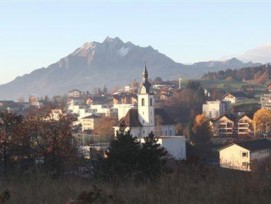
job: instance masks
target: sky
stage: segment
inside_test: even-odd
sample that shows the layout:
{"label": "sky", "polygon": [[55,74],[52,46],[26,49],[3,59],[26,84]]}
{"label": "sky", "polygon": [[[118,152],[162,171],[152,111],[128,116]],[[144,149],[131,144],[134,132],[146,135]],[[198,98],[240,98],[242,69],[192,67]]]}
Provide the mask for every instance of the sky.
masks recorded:
{"label": "sky", "polygon": [[237,56],[251,49],[267,43],[271,43],[271,28],[270,24],[271,14],[271,1],[235,1],[231,0],[225,1],[189,0],[183,1],[171,0],[165,1],[108,0],[30,0],[0,0],[0,84],[6,83],[12,80],[17,76],[29,73],[37,68],[46,67],[71,53],[85,42],[97,41],[102,42],[107,36],[120,38],[125,42],[130,41],[135,44],[143,47],[151,45],[155,49],[180,63],[191,63],[210,60],[224,59],[230,56]]}

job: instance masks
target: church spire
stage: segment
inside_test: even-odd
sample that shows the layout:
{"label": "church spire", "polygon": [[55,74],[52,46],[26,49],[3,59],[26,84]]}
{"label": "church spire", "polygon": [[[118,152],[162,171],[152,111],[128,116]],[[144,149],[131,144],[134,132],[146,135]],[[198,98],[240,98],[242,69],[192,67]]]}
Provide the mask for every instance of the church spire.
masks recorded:
{"label": "church spire", "polygon": [[143,74],[143,83],[149,82],[148,81],[148,73],[146,65],[146,61],[145,64],[145,66]]}
{"label": "church spire", "polygon": [[148,73],[146,65],[146,61],[145,64],[145,65],[143,73],[143,82],[140,87],[139,90],[139,92],[137,93],[142,94],[154,94],[154,92],[150,82],[148,80]]}

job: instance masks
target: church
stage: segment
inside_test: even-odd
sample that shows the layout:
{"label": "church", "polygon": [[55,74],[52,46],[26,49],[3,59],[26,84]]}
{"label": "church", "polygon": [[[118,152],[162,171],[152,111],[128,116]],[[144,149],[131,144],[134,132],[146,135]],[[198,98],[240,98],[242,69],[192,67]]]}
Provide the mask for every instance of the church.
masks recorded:
{"label": "church", "polygon": [[145,68],[143,72],[143,82],[140,86],[138,92],[137,99],[138,97],[137,104],[137,108],[132,108],[128,111],[124,117],[119,120],[118,125],[114,127],[115,135],[120,128],[125,128],[126,131],[130,129],[131,134],[136,137],[141,138],[148,136],[152,131],[155,136],[176,136],[176,126],[174,122],[165,111],[164,109],[160,108],[155,108],[154,90],[151,84],[148,80],[148,72],[145,64]]}

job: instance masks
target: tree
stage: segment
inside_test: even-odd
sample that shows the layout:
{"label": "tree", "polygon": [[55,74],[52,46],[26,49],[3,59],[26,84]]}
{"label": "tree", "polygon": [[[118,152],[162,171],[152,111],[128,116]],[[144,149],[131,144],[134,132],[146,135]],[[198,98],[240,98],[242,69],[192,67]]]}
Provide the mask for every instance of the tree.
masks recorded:
{"label": "tree", "polygon": [[106,86],[104,86],[103,89],[102,93],[105,94],[109,93],[108,92],[108,90]]}
{"label": "tree", "polygon": [[267,109],[262,108],[255,112],[253,119],[254,123],[254,130],[256,134],[261,135],[266,134],[270,134],[271,130],[271,111]]}
{"label": "tree", "polygon": [[156,84],[162,83],[163,81],[161,77],[156,77],[153,82]]}
{"label": "tree", "polygon": [[209,124],[209,120],[202,114],[196,115],[192,129],[191,141],[193,146],[192,147],[193,151],[192,155],[199,158],[203,160],[207,158],[207,155],[210,151],[210,146],[211,142],[210,140],[212,136],[212,131]]}
{"label": "tree", "polygon": [[14,150],[19,146],[23,146],[24,144],[21,136],[19,132],[21,126],[19,125],[23,122],[23,118],[22,116],[7,112],[1,112],[0,115],[0,149],[2,160],[4,164],[4,174],[6,175],[8,171],[9,164],[11,161],[12,155],[14,154]]}
{"label": "tree", "polygon": [[155,135],[151,132],[148,137],[144,137],[144,143],[142,144],[142,148],[140,152],[140,161],[139,159],[141,170],[141,178],[146,179],[144,178],[150,179],[154,179],[158,177],[165,170],[166,164],[166,159],[168,158],[168,154],[166,150],[159,144],[158,143],[158,139],[154,136]]}
{"label": "tree", "polygon": [[111,179],[123,177],[127,176],[130,177],[133,173],[137,171],[139,164],[140,144],[137,140],[137,138],[132,136],[129,130],[125,132],[122,128],[117,134],[117,135],[110,143],[106,158],[101,160],[98,166],[98,170],[97,172],[107,179]]}
{"label": "tree", "polygon": [[76,152],[75,151],[71,130],[71,121],[68,116],[63,115],[57,120],[46,120],[51,112],[39,111],[27,116],[25,127],[26,127],[26,135],[30,138],[32,148],[36,149],[35,150],[35,159],[44,158],[44,168],[54,175],[58,176],[64,172],[65,166],[71,164],[71,163],[75,157]]}
{"label": "tree", "polygon": [[189,122],[194,119],[194,118],[197,114],[201,113],[202,108],[202,104],[204,104],[206,100],[207,97],[205,95],[204,90],[200,83],[198,81],[194,81],[190,80],[187,84],[186,88],[180,92],[177,92],[179,93],[173,95],[170,99],[166,101],[165,106],[165,108],[169,111],[176,121],[181,122],[185,122],[185,123]]}
{"label": "tree", "polygon": [[141,144],[136,137],[134,137],[130,134],[130,130],[125,132],[122,128],[117,134],[116,138],[114,138],[111,142],[107,153],[107,157],[99,161],[96,170],[97,174],[101,176],[106,179],[125,179],[129,178],[134,179],[144,179],[148,178],[152,179],[156,178],[163,172],[165,165],[167,156],[167,152],[157,143],[157,140],[152,133],[148,137],[144,138],[145,143]]}
{"label": "tree", "polygon": [[192,134],[191,139],[194,144],[206,144],[210,143],[210,139],[212,136],[212,132],[211,128],[209,124],[209,120],[208,118],[203,115],[205,114],[200,114],[196,116],[194,122],[192,129]]}
{"label": "tree", "polygon": [[114,118],[104,117],[103,117],[99,123],[97,127],[96,129],[95,127],[94,133],[95,135],[108,137],[113,135],[114,134],[113,130],[113,126],[116,121]]}

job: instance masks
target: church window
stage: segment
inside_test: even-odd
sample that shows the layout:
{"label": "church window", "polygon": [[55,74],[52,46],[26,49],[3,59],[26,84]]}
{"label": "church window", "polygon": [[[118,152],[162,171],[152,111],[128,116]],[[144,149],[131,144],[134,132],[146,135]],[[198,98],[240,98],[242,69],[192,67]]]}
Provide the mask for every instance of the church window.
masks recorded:
{"label": "church window", "polygon": [[152,98],[150,98],[150,106],[152,106]]}
{"label": "church window", "polygon": [[144,98],[142,98],[141,103],[142,107],[143,106],[145,105],[145,101]]}

